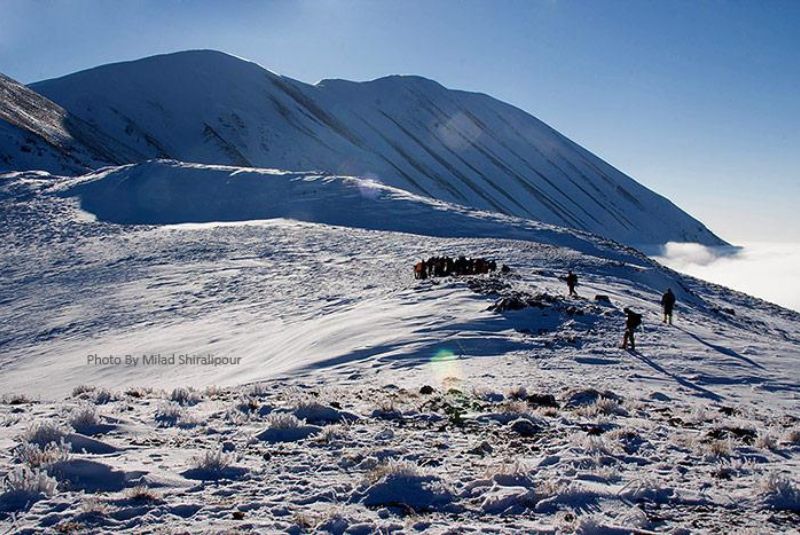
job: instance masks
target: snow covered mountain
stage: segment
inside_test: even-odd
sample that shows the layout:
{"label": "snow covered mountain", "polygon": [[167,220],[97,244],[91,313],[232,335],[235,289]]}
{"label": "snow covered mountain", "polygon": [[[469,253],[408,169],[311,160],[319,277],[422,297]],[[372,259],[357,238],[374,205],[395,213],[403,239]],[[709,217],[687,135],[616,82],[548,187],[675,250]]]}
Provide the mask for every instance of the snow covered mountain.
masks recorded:
{"label": "snow covered mountain", "polygon": [[82,173],[102,165],[128,162],[143,158],[142,154],[122,146],[54,103],[12,79],[0,74],[0,173],[11,170],[41,170],[57,173]]}
{"label": "snow covered mountain", "polygon": [[386,184],[441,200],[597,233],[628,244],[650,244],[681,240],[713,245],[724,243],[696,220],[671,203],[523,111],[482,94],[450,90],[433,81],[413,76],[393,76],[363,83],[328,79],[313,86],[275,74],[256,64],[216,51],[189,51],[103,66],[30,86],[74,115],[130,149],[123,155],[115,155],[117,161],[140,161],[147,158],[166,158],[203,163],[318,171],[375,178]]}

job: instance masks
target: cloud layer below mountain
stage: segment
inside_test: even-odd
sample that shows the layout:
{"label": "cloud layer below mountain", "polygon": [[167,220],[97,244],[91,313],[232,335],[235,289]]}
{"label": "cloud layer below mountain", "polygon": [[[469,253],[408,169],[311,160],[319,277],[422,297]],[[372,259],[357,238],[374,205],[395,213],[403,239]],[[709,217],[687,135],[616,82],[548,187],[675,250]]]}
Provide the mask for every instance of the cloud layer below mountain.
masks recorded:
{"label": "cloud layer below mountain", "polygon": [[748,243],[739,248],[713,248],[694,243],[679,243],[669,242],[655,259],[670,267],[696,277],[733,288],[795,310],[800,311],[800,243]]}

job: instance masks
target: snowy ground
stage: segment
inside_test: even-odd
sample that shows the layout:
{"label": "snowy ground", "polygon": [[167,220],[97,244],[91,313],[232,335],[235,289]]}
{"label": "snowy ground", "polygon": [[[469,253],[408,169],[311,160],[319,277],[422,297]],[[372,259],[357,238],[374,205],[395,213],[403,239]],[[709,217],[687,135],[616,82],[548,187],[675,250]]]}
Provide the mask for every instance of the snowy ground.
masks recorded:
{"label": "snowy ground", "polygon": [[[192,529],[354,533],[393,532],[694,532],[699,531],[790,532],[798,525],[800,460],[800,315],[764,302],[666,270],[636,252],[590,237],[492,219],[477,213],[450,215],[448,205],[423,206],[411,198],[395,217],[413,212],[420,234],[397,232],[397,224],[335,226],[320,222],[275,219],[248,223],[160,225],[123,225],[94,220],[69,196],[47,195],[52,178],[3,178],[0,195],[3,243],[0,296],[0,475],[7,479],[0,500],[0,528],[31,531]],[[414,260],[436,253],[495,257],[515,268],[511,275],[416,282],[410,274]],[[90,365],[87,355],[200,354],[241,359],[234,365]],[[637,353],[618,350],[624,305],[646,312]],[[660,325],[656,303],[665,286],[672,286],[680,298],[674,327]],[[343,195],[340,212],[382,210],[397,195],[369,192],[367,205]],[[515,292],[541,306],[497,313],[487,307]],[[568,266],[581,275],[580,298],[567,300],[560,277]],[[431,221],[455,226],[448,232],[432,232]],[[610,296],[610,304],[593,300],[596,293]]]}

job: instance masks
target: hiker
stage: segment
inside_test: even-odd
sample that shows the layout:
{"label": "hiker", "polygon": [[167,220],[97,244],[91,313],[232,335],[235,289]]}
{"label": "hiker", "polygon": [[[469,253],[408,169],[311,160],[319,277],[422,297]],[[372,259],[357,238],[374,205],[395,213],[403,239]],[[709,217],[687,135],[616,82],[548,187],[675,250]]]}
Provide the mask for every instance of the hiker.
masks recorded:
{"label": "hiker", "polygon": [[676,300],[676,298],[670,287],[663,295],[661,300],[661,304],[663,308],[663,315],[664,313],[663,323],[669,323],[669,325],[673,325],[672,324],[673,311]]}
{"label": "hiker", "polygon": [[634,331],[641,325],[642,319],[642,315],[635,312],[626,307],[623,311],[626,315],[625,331],[622,344],[619,348],[627,349],[629,341],[631,350],[635,352],[635,346]]}
{"label": "hiker", "polygon": [[571,271],[573,270],[569,270],[568,274],[565,279],[569,290],[569,296],[573,296],[577,297],[578,296],[575,290],[575,288],[578,283],[578,276]]}

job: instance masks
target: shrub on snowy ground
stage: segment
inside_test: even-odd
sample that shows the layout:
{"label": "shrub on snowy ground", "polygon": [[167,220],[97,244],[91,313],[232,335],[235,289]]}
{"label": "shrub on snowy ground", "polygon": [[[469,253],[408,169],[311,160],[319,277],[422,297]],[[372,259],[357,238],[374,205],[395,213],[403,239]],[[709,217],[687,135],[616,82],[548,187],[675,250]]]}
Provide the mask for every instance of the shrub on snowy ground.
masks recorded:
{"label": "shrub on snowy ground", "polygon": [[65,440],[68,434],[67,430],[57,423],[51,422],[40,422],[27,429],[22,435],[21,440],[24,443],[34,444],[42,448],[46,447],[48,444],[53,443],[59,444]]}
{"label": "shrub on snowy ground", "polygon": [[513,462],[501,462],[487,467],[485,471],[485,478],[495,484],[503,486],[514,486],[530,488],[535,484],[530,476],[530,470],[525,464],[518,461]]}
{"label": "shrub on snowy ground", "polygon": [[535,411],[535,413],[541,416],[551,418],[557,417],[559,414],[559,409],[555,407],[538,407]]}
{"label": "shrub on snowy ground", "polygon": [[202,395],[198,392],[190,388],[178,387],[173,390],[170,396],[170,400],[183,406],[196,404],[202,401]]}
{"label": "shrub on snowy ground", "polygon": [[25,465],[21,465],[14,468],[5,478],[3,484],[4,492],[0,498],[0,504],[6,509],[21,509],[42,498],[54,495],[57,488],[57,481],[42,470],[32,469]]}
{"label": "shrub on snowy ground", "polygon": [[520,419],[525,419],[535,426],[542,428],[547,427],[547,422],[532,413],[530,407],[527,403],[519,401],[506,401],[496,405],[495,412],[480,415],[478,419],[483,421],[488,420],[492,420],[505,425]]}
{"label": "shrub on snowy ground", "polygon": [[193,457],[192,462],[194,469],[214,474],[220,474],[234,462],[234,454],[224,453],[221,447],[215,450],[206,450],[200,456]]}
{"label": "shrub on snowy ground", "polygon": [[83,384],[77,386],[73,388],[71,396],[74,397],[86,397],[85,394],[91,394],[96,390],[96,386]]}
{"label": "shrub on snowy ground", "polygon": [[14,456],[16,460],[32,468],[43,468],[59,462],[68,461],[71,448],[70,444],[66,443],[62,440],[60,443],[51,442],[42,447],[37,444],[28,442],[24,442],[14,450]]}
{"label": "shrub on snowy ground", "polygon": [[246,391],[246,395],[256,397],[262,397],[266,395],[268,391],[266,384],[262,383],[257,383],[248,387]]}
{"label": "shrub on snowy ground", "polygon": [[524,414],[528,414],[530,410],[528,404],[522,401],[514,400],[516,401],[508,401],[503,403],[499,406],[499,410],[505,413],[509,413],[517,415]]}
{"label": "shrub on snowy ground", "polygon": [[758,435],[755,440],[754,445],[758,448],[768,450],[775,450],[777,447],[777,436],[770,430],[762,430]]}
{"label": "shrub on snowy ground", "polygon": [[[599,479],[608,482],[617,482],[621,480],[621,475],[618,469],[613,466],[609,465],[607,466],[599,466],[592,471],[593,475]],[[595,463],[599,465],[603,463]]]}
{"label": "shrub on snowy ground", "polygon": [[95,404],[106,404],[116,400],[116,396],[109,390],[105,388],[95,389],[92,396]]}
{"label": "shrub on snowy ground", "polygon": [[620,403],[619,401],[605,397],[601,397],[596,401],[595,405],[600,414],[626,416],[628,412]]}
{"label": "shrub on snowy ground", "polygon": [[717,468],[712,472],[713,476],[719,479],[730,479],[734,476],[739,476],[754,472],[755,464],[753,460],[749,459],[732,459],[728,460],[723,460],[717,464]]}
{"label": "shrub on snowy ground", "polygon": [[267,416],[266,421],[269,427],[273,429],[291,429],[296,428],[302,425],[302,421],[292,414],[286,413],[272,413]]}
{"label": "shrub on snowy ground", "polygon": [[317,440],[324,443],[330,443],[346,439],[349,437],[350,427],[345,424],[337,424],[333,425],[327,426],[317,435]]}
{"label": "shrub on snowy ground", "polygon": [[703,407],[695,407],[689,415],[685,419],[686,423],[694,425],[699,425],[713,420],[715,416],[710,413]]}
{"label": "shrub on snowy ground", "polygon": [[80,506],[82,514],[88,516],[96,516],[100,517],[109,514],[109,505],[103,502],[96,496],[88,496],[83,499]]}
{"label": "shrub on snowy ground", "polygon": [[523,401],[527,399],[528,393],[526,387],[522,386],[516,386],[508,389],[507,394],[510,399],[515,400]]}
{"label": "shrub on snowy ground", "polygon": [[209,398],[216,398],[221,396],[225,393],[224,389],[215,385],[210,385],[205,388],[201,397],[203,395]]}
{"label": "shrub on snowy ground", "polygon": [[186,418],[186,411],[179,404],[172,402],[168,402],[160,405],[155,412],[154,418],[161,426],[174,426]]}
{"label": "shrub on snowy ground", "polygon": [[575,442],[586,452],[590,454],[609,455],[613,454],[613,448],[606,438],[601,435],[596,435],[580,434]]}
{"label": "shrub on snowy ground", "polygon": [[202,480],[237,479],[247,473],[245,468],[232,466],[236,458],[235,453],[225,453],[225,448],[221,446],[213,450],[206,450],[201,454],[192,458],[192,467],[181,474],[188,479]]}
{"label": "shrub on snowy ground", "polygon": [[368,475],[369,486],[355,493],[353,498],[368,507],[381,506],[398,506],[416,511],[437,509],[449,505],[453,499],[453,494],[446,488],[441,479],[435,476],[421,473],[415,465],[401,461],[390,461],[374,468]]}
{"label": "shrub on snowy ground", "polygon": [[316,519],[312,516],[306,512],[302,511],[296,511],[292,516],[293,524],[302,530],[306,530],[310,531],[314,529],[317,523]]}
{"label": "shrub on snowy ground", "polygon": [[2,399],[2,403],[9,405],[18,405],[32,403],[32,400],[24,394],[18,393],[11,393],[3,395]]}
{"label": "shrub on snowy ground", "polygon": [[674,496],[675,492],[673,488],[665,486],[655,477],[644,476],[630,482],[619,492],[619,496],[624,499],[637,502],[666,503]]}
{"label": "shrub on snowy ground", "polygon": [[609,390],[600,391],[593,388],[586,388],[584,389],[572,389],[567,392],[564,405],[568,408],[575,408],[583,406],[595,404],[602,397],[620,402],[624,399],[622,397]]}
{"label": "shrub on snowy ground", "polygon": [[139,484],[125,490],[125,496],[129,501],[136,502],[146,502],[157,503],[162,501],[161,497],[157,492],[143,484]]}
{"label": "shrub on snowy ground", "polygon": [[375,405],[376,408],[372,411],[372,416],[380,418],[387,418],[389,419],[401,416],[401,413],[396,405],[396,401],[394,397],[385,397],[377,401]]}
{"label": "shrub on snowy ground", "polygon": [[732,452],[732,442],[729,438],[724,440],[713,440],[706,442],[696,442],[696,452],[707,460],[714,460],[723,457],[730,457]]}
{"label": "shrub on snowy ground", "polygon": [[773,473],[766,476],[760,483],[759,495],[763,503],[770,508],[787,511],[800,512],[800,488],[797,483],[785,476],[777,473]]}
{"label": "shrub on snowy ground", "polygon": [[85,404],[73,410],[70,415],[68,420],[73,429],[80,433],[84,433],[89,432],[100,424],[100,422],[96,408],[91,405]]}
{"label": "shrub on snowy ground", "polygon": [[420,475],[419,468],[415,464],[405,461],[390,460],[385,463],[381,463],[371,470],[366,476],[367,482],[374,483],[389,476],[414,477]]}
{"label": "shrub on snowy ground", "polygon": [[592,504],[596,502],[599,496],[595,490],[585,487],[576,481],[566,479],[548,479],[539,483],[537,487],[536,494],[538,500],[535,507],[535,512],[551,514],[560,509],[567,507],[574,509],[586,509]]}
{"label": "shrub on snowy ground", "polygon": [[800,445],[800,428],[795,428],[793,429],[787,430],[783,437],[783,441],[793,445]]}
{"label": "shrub on snowy ground", "polygon": [[234,408],[241,413],[249,415],[258,410],[259,404],[257,399],[248,395],[246,395],[238,398],[234,403]]}
{"label": "shrub on snowy ground", "polygon": [[239,410],[236,406],[232,406],[227,408],[224,415],[225,421],[238,426],[247,423],[251,416],[250,414],[244,413]]}
{"label": "shrub on snowy ground", "polygon": [[606,434],[606,438],[619,444],[626,453],[631,454],[637,453],[643,445],[647,443],[636,430],[629,428],[622,428],[613,430]]}
{"label": "shrub on snowy ground", "polygon": [[125,395],[138,399],[144,398],[149,396],[154,393],[154,389],[149,387],[130,387],[125,391]]}
{"label": "shrub on snowy ground", "polygon": [[628,413],[617,400],[610,398],[602,397],[598,397],[594,403],[587,405],[581,406],[576,410],[576,414],[586,417],[593,417],[599,415],[604,415],[609,416],[614,415],[623,416],[627,416]]}
{"label": "shrub on snowy ground", "polygon": [[305,439],[322,431],[321,427],[307,424],[292,414],[286,413],[270,413],[266,418],[268,426],[265,430],[256,435],[256,439],[271,443],[280,442],[292,442]]}

